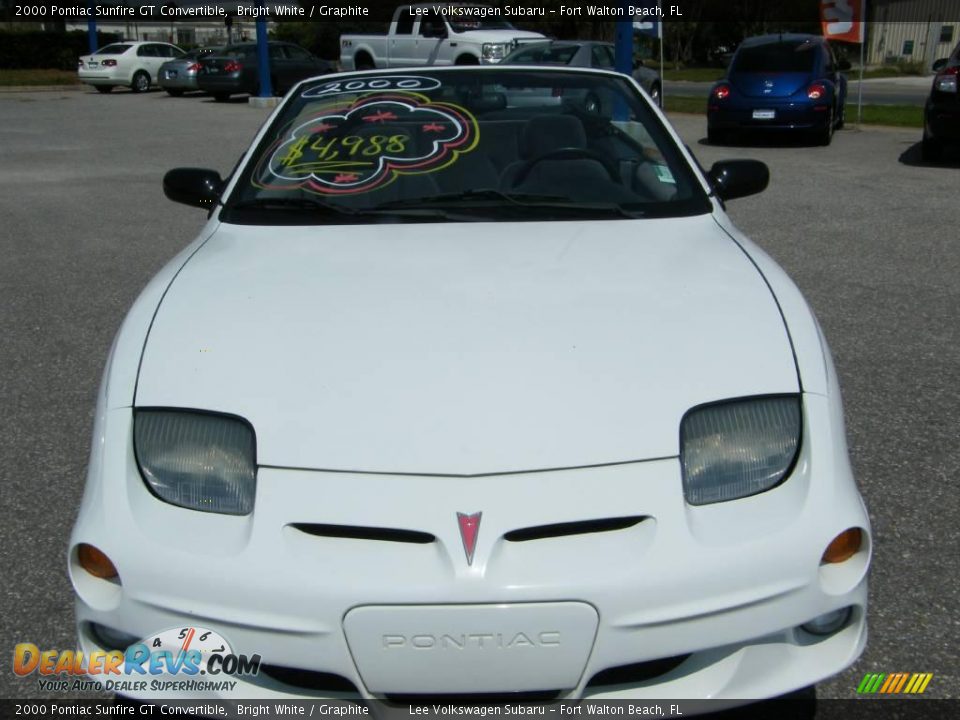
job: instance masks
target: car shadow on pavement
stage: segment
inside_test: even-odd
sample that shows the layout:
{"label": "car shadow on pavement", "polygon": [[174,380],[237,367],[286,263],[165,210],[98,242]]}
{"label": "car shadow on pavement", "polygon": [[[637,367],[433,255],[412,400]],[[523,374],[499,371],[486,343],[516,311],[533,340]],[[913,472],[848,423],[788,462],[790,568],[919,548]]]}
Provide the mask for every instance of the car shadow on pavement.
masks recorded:
{"label": "car shadow on pavement", "polygon": [[922,157],[922,142],[916,142],[904,151],[898,158],[900,163],[906,165],[916,167],[946,168],[953,169],[960,169],[960,147],[945,147],[942,153],[942,157],[936,161],[925,161]]}
{"label": "car shadow on pavement", "polygon": [[239,94],[235,95],[231,95],[228,100],[218,101],[211,95],[200,95],[196,96],[204,102],[220,105],[226,105],[247,104],[250,96],[246,94]]}
{"label": "car shadow on pavement", "polygon": [[159,88],[156,93],[161,97],[167,99],[173,99],[206,98],[212,99],[212,96],[200,90],[188,89],[183,89],[181,94],[177,95],[171,95],[165,88]]}
{"label": "car shadow on pavement", "polygon": [[[793,148],[802,147],[806,148],[822,146],[817,138],[809,134],[794,132],[787,132],[765,131],[760,133],[754,133],[744,132],[728,136],[718,143],[710,141],[707,137],[703,137],[698,140],[698,144],[713,147],[746,147],[769,148]],[[834,143],[842,138],[842,131],[836,131],[833,139]]]}
{"label": "car shadow on pavement", "polygon": [[88,89],[84,90],[84,94],[105,97],[120,97],[136,95],[144,95],[155,94],[158,90],[155,88],[137,93],[133,92],[128,86],[122,85],[117,85],[109,92],[100,92],[93,86],[88,86]]}

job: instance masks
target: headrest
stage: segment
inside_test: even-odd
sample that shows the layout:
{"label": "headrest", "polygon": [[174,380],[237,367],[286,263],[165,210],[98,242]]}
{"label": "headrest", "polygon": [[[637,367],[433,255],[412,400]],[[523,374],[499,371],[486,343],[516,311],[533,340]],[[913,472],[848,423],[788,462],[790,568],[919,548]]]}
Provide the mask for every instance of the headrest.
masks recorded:
{"label": "headrest", "polygon": [[571,115],[542,115],[532,118],[526,125],[523,132],[522,153],[525,159],[532,159],[561,148],[586,148],[586,136],[584,128],[579,119]]}

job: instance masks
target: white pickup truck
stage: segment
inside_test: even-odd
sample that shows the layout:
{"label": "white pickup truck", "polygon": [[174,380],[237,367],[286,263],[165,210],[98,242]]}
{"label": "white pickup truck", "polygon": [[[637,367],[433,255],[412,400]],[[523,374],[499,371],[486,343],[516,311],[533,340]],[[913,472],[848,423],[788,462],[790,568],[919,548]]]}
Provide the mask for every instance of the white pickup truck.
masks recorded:
{"label": "white pickup truck", "polygon": [[340,61],[343,71],[379,68],[399,68],[429,65],[469,65],[497,63],[521,43],[541,41],[545,39],[541,34],[516,29],[508,22],[489,16],[496,9],[481,5],[437,3],[401,5],[395,12],[387,35],[345,34],[340,37]]}

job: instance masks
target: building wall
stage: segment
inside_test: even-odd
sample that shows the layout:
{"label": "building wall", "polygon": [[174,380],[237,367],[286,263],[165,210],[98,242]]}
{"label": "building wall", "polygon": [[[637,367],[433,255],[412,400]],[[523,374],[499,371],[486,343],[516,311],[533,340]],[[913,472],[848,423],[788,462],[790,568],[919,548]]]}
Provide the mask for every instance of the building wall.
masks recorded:
{"label": "building wall", "polygon": [[928,70],[936,59],[948,56],[960,39],[960,13],[957,0],[874,0],[868,3],[868,37],[867,64],[878,65],[902,62],[922,62]]}
{"label": "building wall", "polygon": [[[120,34],[127,41],[154,41],[171,42],[178,45],[198,45],[203,46],[228,44],[227,30],[222,21],[178,21],[174,23],[168,22],[134,22],[99,20],[97,24],[98,29],[104,32]],[[234,20],[230,38],[232,42],[251,41],[256,40],[256,23],[250,20],[244,21]],[[66,22],[67,30],[87,30],[87,22]],[[268,31],[275,23],[267,22]]]}

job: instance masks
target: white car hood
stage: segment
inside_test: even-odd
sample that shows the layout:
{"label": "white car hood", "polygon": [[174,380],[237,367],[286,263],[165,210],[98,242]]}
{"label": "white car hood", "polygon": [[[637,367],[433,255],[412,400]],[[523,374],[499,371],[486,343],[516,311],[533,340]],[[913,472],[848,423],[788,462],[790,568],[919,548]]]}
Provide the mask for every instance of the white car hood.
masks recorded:
{"label": "white car hood", "polygon": [[769,287],[743,251],[707,215],[685,219],[587,222],[364,225],[293,228],[222,225],[182,269],[163,298],[144,347],[135,405],[205,409],[241,415],[255,427],[260,465],[399,473],[466,475],[581,466],[678,455],[679,422],[687,409],[705,402],[757,394],[798,392],[798,380],[788,335]]}

